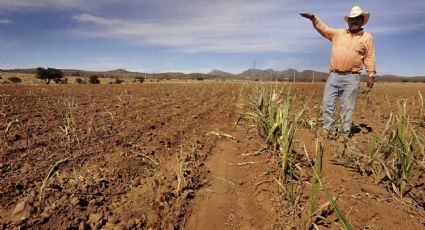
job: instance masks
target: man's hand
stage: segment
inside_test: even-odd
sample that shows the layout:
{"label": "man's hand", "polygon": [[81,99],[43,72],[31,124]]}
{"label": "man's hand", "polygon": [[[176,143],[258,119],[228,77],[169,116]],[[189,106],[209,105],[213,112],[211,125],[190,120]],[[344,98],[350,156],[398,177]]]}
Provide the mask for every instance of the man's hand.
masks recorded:
{"label": "man's hand", "polygon": [[367,86],[368,88],[372,88],[374,84],[375,77],[370,77],[370,75],[367,79]]}
{"label": "man's hand", "polygon": [[306,18],[310,20],[313,20],[315,16],[313,14],[309,13],[300,13],[301,16]]}

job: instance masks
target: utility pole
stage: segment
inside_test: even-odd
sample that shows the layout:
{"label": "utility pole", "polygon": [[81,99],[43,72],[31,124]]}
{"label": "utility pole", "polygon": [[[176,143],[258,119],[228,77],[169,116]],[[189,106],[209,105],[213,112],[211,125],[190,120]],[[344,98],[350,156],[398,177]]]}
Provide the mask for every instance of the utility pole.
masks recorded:
{"label": "utility pole", "polygon": [[315,81],[315,75],[314,71],[312,71],[313,73],[312,83],[316,82]]}
{"label": "utility pole", "polygon": [[296,75],[295,72],[295,68],[293,71],[293,83],[295,83],[295,79]]}

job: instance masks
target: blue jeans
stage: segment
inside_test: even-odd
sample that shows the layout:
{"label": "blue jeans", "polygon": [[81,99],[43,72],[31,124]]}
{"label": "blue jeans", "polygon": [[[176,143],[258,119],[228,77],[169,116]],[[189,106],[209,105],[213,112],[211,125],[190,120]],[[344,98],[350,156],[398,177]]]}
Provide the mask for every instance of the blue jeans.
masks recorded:
{"label": "blue jeans", "polygon": [[335,108],[336,100],[339,99],[340,103],[340,111],[342,128],[344,133],[349,134],[351,129],[353,113],[354,113],[357,95],[359,90],[360,82],[360,78],[359,74],[352,74],[342,75],[332,72],[331,72],[326,82],[323,98],[323,129],[330,130],[335,124]]}

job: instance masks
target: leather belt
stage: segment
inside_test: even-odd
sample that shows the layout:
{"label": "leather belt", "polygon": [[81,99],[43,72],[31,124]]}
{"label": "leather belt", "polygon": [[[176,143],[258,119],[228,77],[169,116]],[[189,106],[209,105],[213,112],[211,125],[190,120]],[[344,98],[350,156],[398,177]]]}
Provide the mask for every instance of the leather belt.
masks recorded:
{"label": "leather belt", "polygon": [[361,72],[346,71],[338,71],[332,70],[329,72],[333,72],[336,73],[340,75],[357,74],[361,74]]}

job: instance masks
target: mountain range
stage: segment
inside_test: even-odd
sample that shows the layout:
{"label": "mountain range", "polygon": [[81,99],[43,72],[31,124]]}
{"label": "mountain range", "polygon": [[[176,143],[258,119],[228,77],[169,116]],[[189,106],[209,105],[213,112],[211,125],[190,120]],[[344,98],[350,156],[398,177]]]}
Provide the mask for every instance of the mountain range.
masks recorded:
{"label": "mountain range", "polygon": [[[136,77],[143,77],[153,79],[193,79],[202,80],[206,79],[237,80],[260,81],[285,81],[322,82],[326,80],[329,74],[324,72],[309,70],[304,70],[300,72],[294,69],[289,68],[289,69],[280,71],[269,69],[264,70],[258,69],[249,69],[238,74],[234,74],[215,69],[206,74],[198,73],[191,73],[187,74],[178,72],[154,73],[133,72],[123,69],[119,69],[107,71],[89,71],[73,69],[61,69],[65,76],[76,77],[85,77],[93,75],[96,75],[100,77],[110,78],[133,79]],[[390,82],[425,82],[425,76],[408,77],[391,75],[379,75],[375,78],[379,81]],[[37,69],[12,69],[10,70],[0,70],[2,72],[26,73],[35,74]],[[362,75],[362,79],[364,82],[368,76]]]}

